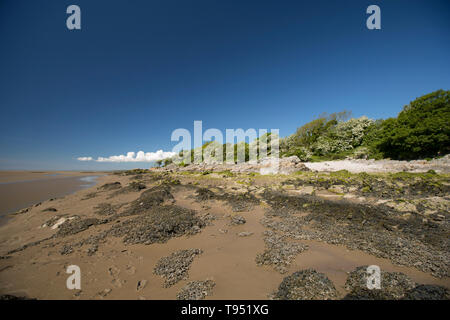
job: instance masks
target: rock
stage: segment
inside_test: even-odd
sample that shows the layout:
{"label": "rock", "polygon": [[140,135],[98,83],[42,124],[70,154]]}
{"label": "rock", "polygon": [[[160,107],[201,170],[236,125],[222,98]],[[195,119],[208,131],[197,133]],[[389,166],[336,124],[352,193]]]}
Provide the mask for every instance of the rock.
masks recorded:
{"label": "rock", "polygon": [[231,218],[231,224],[234,225],[238,225],[245,224],[246,222],[245,218],[241,216],[237,215]]}
{"label": "rock", "polygon": [[333,185],[332,187],[327,190],[329,191],[336,194],[344,194],[346,191],[344,186],[342,185]]}
{"label": "rock", "polygon": [[386,202],[386,205],[395,209],[401,212],[416,212],[417,210],[415,205],[411,203],[404,201],[389,201],[391,202]]}
{"label": "rock", "polygon": [[146,189],[146,185],[141,182],[137,181],[133,181],[125,187],[121,188],[119,188],[108,197],[111,198],[112,198],[119,195],[126,194],[132,192],[139,192],[144,189]]}
{"label": "rock", "polygon": [[188,250],[180,250],[173,253],[169,256],[161,258],[157,263],[154,269],[155,274],[163,276],[165,279],[164,287],[166,288],[173,285],[179,281],[187,278],[190,266],[194,259],[194,257],[201,254],[203,250],[197,249],[190,249]]}
{"label": "rock", "polygon": [[215,195],[212,191],[206,188],[199,188],[195,193],[195,198],[199,201],[205,201],[214,199]]}
{"label": "rock", "polygon": [[72,246],[67,244],[65,246],[64,244],[60,251],[60,254],[63,255],[67,255],[73,252],[74,251]]}
{"label": "rock", "polygon": [[170,191],[171,190],[170,186],[166,185],[167,184],[163,184],[151,188],[143,192],[138,199],[132,202],[129,208],[125,211],[124,215],[131,215],[138,214],[142,212],[146,211],[152,208],[163,204],[167,200],[174,200],[173,196]]}
{"label": "rock", "polygon": [[295,190],[296,192],[297,193],[303,195],[312,195],[314,193],[315,189],[313,186],[305,186]]}
{"label": "rock", "polygon": [[441,286],[435,285],[420,285],[410,290],[405,295],[404,299],[409,300],[450,300],[450,291],[446,288]]}
{"label": "rock", "polygon": [[324,300],[337,299],[338,295],[337,291],[333,283],[323,274],[311,269],[307,269],[296,272],[289,276],[285,277],[279,286],[278,291],[273,294],[273,299],[278,300]]}
{"label": "rock", "polygon": [[[445,226],[449,220],[448,215],[439,225],[429,219],[424,220],[420,214],[414,214],[404,217],[404,213],[397,211],[382,204],[378,205],[368,202],[359,203],[355,201],[323,199],[314,196],[298,195],[294,196],[281,192],[266,190],[262,196],[270,207],[261,221],[265,227],[277,232],[282,232],[287,236],[300,240],[315,240],[335,244],[344,245],[350,249],[358,249],[381,258],[386,258],[399,265],[414,266],[418,262],[422,263],[416,268],[440,278],[449,276],[449,257],[446,243],[447,233]],[[273,218],[282,218],[277,220]]]}
{"label": "rock", "polygon": [[242,237],[247,237],[253,235],[253,232],[241,232],[237,234],[239,235],[237,236]]}
{"label": "rock", "polygon": [[267,231],[264,233],[265,237],[264,242],[265,240],[266,249],[263,253],[259,253],[256,257],[255,262],[256,260],[257,265],[272,265],[278,272],[283,273],[287,272],[287,269],[291,262],[295,257],[298,254],[308,249],[309,246],[298,243],[290,243],[286,241],[286,237],[275,233],[271,231]]}
{"label": "rock", "polygon": [[111,183],[107,183],[99,187],[98,186],[98,190],[104,191],[108,191],[120,189],[122,187],[120,182],[115,182]]}
{"label": "rock", "polygon": [[176,296],[177,300],[201,300],[208,296],[212,294],[212,290],[215,285],[214,281],[210,280],[204,281],[196,281],[190,282],[184,287],[182,289]]}
{"label": "rock", "polygon": [[[124,244],[137,244],[139,243],[148,245],[157,242],[162,243],[166,242],[169,238],[185,235],[192,235],[197,233],[207,225],[198,215],[196,211],[172,205],[162,206],[157,206],[142,212],[139,216],[113,225],[107,234],[118,237],[123,237]],[[144,206],[151,205],[151,200]]]}
{"label": "rock", "polygon": [[148,282],[147,280],[142,280],[138,281],[136,289],[138,291],[140,291],[145,288]]}
{"label": "rock", "polygon": [[145,189],[146,189],[146,185],[140,182],[133,181],[135,182],[131,182],[127,187],[129,190],[137,192],[142,190]]}
{"label": "rock", "polygon": [[[80,232],[87,230],[89,227],[103,223],[101,220],[93,218],[81,219],[76,219],[64,221],[59,227],[59,229],[56,235],[58,237],[63,237],[79,233]],[[52,228],[56,225],[58,224],[55,224]]]}
{"label": "rock", "polygon": [[248,211],[252,209],[254,205],[259,204],[260,200],[251,192],[247,188],[243,187],[238,188],[236,187],[232,187],[233,193],[225,193],[217,194],[207,188],[201,188],[196,191],[195,198],[198,201],[216,200],[225,201],[232,207],[232,212],[237,212]]}
{"label": "rock", "polygon": [[51,227],[53,230],[57,228],[63,223],[67,220],[69,220],[64,216],[66,215],[55,215],[44,223],[41,227]]}
{"label": "rock", "polygon": [[57,212],[58,210],[56,208],[50,207],[48,208],[47,208],[41,211],[44,212]]}
{"label": "rock", "polygon": [[345,289],[351,292],[344,299],[361,300],[370,300],[374,299],[379,300],[391,300],[393,299],[398,300],[404,298],[407,292],[415,287],[415,282],[404,274],[397,272],[388,272],[381,270],[381,289],[375,289],[369,290],[367,287],[367,266],[360,266],[350,273],[345,284]]}
{"label": "rock", "polygon": [[98,250],[98,244],[94,244],[86,250],[87,255],[90,256],[94,255]]}
{"label": "rock", "polygon": [[166,172],[180,171],[199,172],[206,174],[213,172],[230,172],[226,175],[223,175],[227,177],[231,174],[236,173],[259,173],[263,175],[270,174],[288,174],[299,171],[310,171],[310,169],[301,162],[297,156],[291,156],[289,157],[276,159],[272,157],[267,157],[263,159],[259,159],[258,161],[251,161],[233,164],[214,162],[205,162],[197,164],[190,164],[184,167],[178,166],[173,164],[166,167],[156,168],[154,170]]}
{"label": "rock", "polygon": [[2,295],[0,295],[0,301],[3,300],[3,301],[10,300],[35,300],[37,299],[31,298],[30,298],[23,296],[17,296],[6,294]]}
{"label": "rock", "polygon": [[118,206],[115,206],[109,203],[101,203],[94,207],[94,209],[96,214],[104,216],[109,216],[117,214],[117,212]]}
{"label": "rock", "polygon": [[31,209],[29,208],[26,208],[22,209],[14,213],[14,215],[17,215],[26,213]]}

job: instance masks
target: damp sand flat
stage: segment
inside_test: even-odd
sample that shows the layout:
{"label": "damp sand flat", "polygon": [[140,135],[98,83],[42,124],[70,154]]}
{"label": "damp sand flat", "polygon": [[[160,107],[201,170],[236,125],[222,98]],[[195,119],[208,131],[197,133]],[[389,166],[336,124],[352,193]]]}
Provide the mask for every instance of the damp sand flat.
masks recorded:
{"label": "damp sand flat", "polygon": [[57,178],[73,177],[77,177],[91,175],[96,175],[98,172],[90,172],[84,171],[86,172],[74,171],[0,171],[0,184],[10,183],[15,182],[22,182],[38,180],[45,180]]}
{"label": "damp sand flat", "polygon": [[[159,243],[144,244],[139,242],[126,244],[123,237],[110,234],[97,243],[89,241],[79,245],[80,241],[92,240],[101,233],[139,218],[140,214],[115,218],[104,224],[92,225],[87,229],[71,235],[50,238],[59,231],[42,226],[52,218],[62,214],[67,217],[80,216],[80,220],[111,218],[112,216],[97,213],[97,206],[105,202],[118,207],[117,212],[126,212],[146,190],[116,193],[138,179],[134,176],[109,174],[99,177],[97,185],[56,200],[43,202],[41,206],[32,208],[26,213],[12,216],[8,223],[0,227],[0,252],[5,258],[0,260],[0,294],[10,294],[45,299],[175,299],[178,293],[188,282],[210,280],[216,282],[213,291],[206,299],[268,299],[273,292],[277,290],[283,278],[297,271],[311,268],[324,274],[333,282],[341,299],[349,292],[343,287],[349,273],[357,267],[367,265],[378,265],[382,271],[403,273],[419,284],[436,284],[450,288],[449,277],[436,278],[429,272],[424,272],[410,265],[397,265],[387,258],[379,258],[366,251],[349,249],[343,245],[330,244],[316,240],[296,240],[291,237],[284,240],[275,239],[276,244],[299,242],[309,246],[307,250],[296,255],[288,265],[286,273],[282,274],[275,269],[273,264],[260,266],[256,262],[257,255],[268,249],[265,232],[270,230],[262,222],[271,211],[268,203],[264,202],[242,211],[234,212],[232,205],[241,198],[236,197],[228,201],[218,199],[198,200],[194,197],[201,185],[219,194],[219,187],[225,188],[223,192],[239,192],[243,187],[235,181],[244,177],[231,178],[185,175],[181,175],[163,178],[150,174],[137,177],[149,189],[161,185],[162,179],[171,179],[171,192],[175,206],[196,211],[198,216],[212,215],[214,219],[199,232],[193,235],[181,235]],[[162,277],[153,272],[159,260],[179,250],[199,249],[203,252],[195,257],[188,270],[186,278],[166,288]],[[68,290],[66,286],[66,267],[72,264],[78,265],[82,271],[82,291]],[[243,224],[233,225],[229,222],[234,215],[241,215],[247,221]],[[101,189],[99,185],[121,183],[121,189]],[[152,208],[161,213],[171,205],[169,201]],[[275,185],[280,177],[265,177],[263,183]],[[286,216],[293,218],[304,216],[303,207],[299,211]],[[13,253],[9,252],[40,240],[44,241]],[[274,231],[283,235],[286,231],[280,226]],[[49,207],[57,208],[56,212],[42,211]],[[272,218],[279,222],[287,217],[281,216]],[[136,238],[137,234],[130,227],[129,232]],[[244,232],[250,232],[249,236],[239,236]],[[73,251],[63,250],[67,246],[71,246]],[[308,214],[321,216],[319,211]],[[151,235],[141,228],[144,236]],[[138,287],[145,280],[146,286]],[[147,223],[148,231],[153,226]],[[403,234],[396,230],[398,237]],[[357,223],[349,219],[347,223]],[[283,200],[287,206],[290,201]],[[262,200],[269,199],[261,195]]]}
{"label": "damp sand flat", "polygon": [[78,173],[26,173],[22,172],[17,174],[5,173],[1,173],[0,186],[0,216],[13,212],[51,198],[55,198],[67,195],[77,191],[92,186],[95,182],[95,178],[99,175],[90,174],[90,175]]}

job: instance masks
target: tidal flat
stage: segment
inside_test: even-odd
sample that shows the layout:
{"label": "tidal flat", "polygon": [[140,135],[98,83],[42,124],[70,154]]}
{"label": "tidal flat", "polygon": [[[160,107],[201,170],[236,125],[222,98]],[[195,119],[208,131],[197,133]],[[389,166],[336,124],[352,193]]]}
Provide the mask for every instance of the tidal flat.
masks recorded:
{"label": "tidal flat", "polygon": [[[448,299],[450,286],[449,269],[449,198],[450,178],[448,174],[428,173],[367,173],[299,171],[283,175],[262,175],[251,173],[185,171],[181,172],[155,169],[117,172],[98,177],[96,185],[58,199],[45,201],[10,215],[8,223],[0,227],[0,295],[44,299]],[[365,288],[365,268],[370,265],[380,266],[383,288],[375,291]],[[66,286],[68,265],[78,265],[81,271],[81,290],[69,290]]]}

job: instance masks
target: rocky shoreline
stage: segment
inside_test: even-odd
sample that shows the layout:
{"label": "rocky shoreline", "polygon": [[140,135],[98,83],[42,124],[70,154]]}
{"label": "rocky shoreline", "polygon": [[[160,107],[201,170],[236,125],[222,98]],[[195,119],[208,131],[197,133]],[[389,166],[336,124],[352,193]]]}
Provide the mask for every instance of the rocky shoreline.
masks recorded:
{"label": "rocky shoreline", "polygon": [[[291,158],[281,162],[285,175],[260,175],[258,166],[229,170],[207,167],[188,170],[189,166],[177,169],[165,168],[119,172],[103,177],[99,185],[84,191],[22,210],[13,216],[7,228],[3,226],[0,241],[0,292],[2,300],[14,297],[84,299],[144,298],[161,299],[379,299],[449,299],[450,276],[448,266],[450,262],[449,241],[450,175],[436,171],[384,173],[318,172],[308,169],[305,164]],[[88,279],[81,291],[74,293],[64,287],[64,267],[76,261],[86,271]],[[365,286],[365,263],[380,265],[382,272],[382,290],[368,290]],[[37,279],[25,273],[26,268],[41,270]],[[328,263],[323,265],[314,261],[316,256]],[[53,284],[43,291],[43,280]],[[343,272],[342,261],[347,261]],[[22,234],[20,238],[11,234]]]}
{"label": "rocky shoreline", "polygon": [[[216,162],[193,164],[182,166],[173,163],[161,168],[153,168],[153,170],[164,172],[220,172],[229,171],[233,173],[249,173],[253,172],[257,173],[268,174],[276,173],[281,174],[290,174],[299,171],[309,171],[330,172],[346,170],[352,173],[359,173],[363,172],[372,173],[416,172],[426,172],[432,170],[438,173],[450,173],[450,154],[441,158],[429,160],[414,160],[410,161],[388,160],[378,160],[354,159],[316,162],[303,162],[296,156],[281,158],[276,161],[272,158],[267,158],[257,161],[252,161],[233,164],[220,163]],[[277,172],[273,171],[272,167],[277,167]]]}

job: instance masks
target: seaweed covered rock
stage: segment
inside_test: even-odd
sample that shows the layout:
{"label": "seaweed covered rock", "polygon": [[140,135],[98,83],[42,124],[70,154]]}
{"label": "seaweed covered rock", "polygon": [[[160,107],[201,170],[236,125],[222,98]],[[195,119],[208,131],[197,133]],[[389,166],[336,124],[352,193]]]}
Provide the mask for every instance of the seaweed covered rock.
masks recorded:
{"label": "seaweed covered rock", "polygon": [[403,299],[409,291],[415,288],[416,284],[409,277],[402,273],[381,271],[381,289],[367,289],[367,279],[369,275],[367,272],[367,266],[360,266],[350,273],[345,284],[345,289],[350,291],[343,299],[360,300],[394,300]]}
{"label": "seaweed covered rock", "polygon": [[198,233],[206,224],[200,217],[198,217],[195,211],[176,206],[161,206],[148,211],[138,216],[115,225],[110,229],[110,234],[117,237],[124,236],[123,241],[127,244],[142,244],[163,243],[171,238],[187,234],[190,235]]}
{"label": "seaweed covered rock", "polygon": [[304,270],[298,271],[284,278],[279,286],[278,291],[273,294],[273,299],[278,300],[326,300],[335,299],[339,296],[333,283],[323,274],[311,269]]}
{"label": "seaweed covered rock", "polygon": [[259,204],[260,200],[254,196],[251,192],[247,191],[243,193],[233,194],[224,193],[226,194],[222,195],[221,195],[219,199],[228,202],[228,203],[231,207],[233,212],[235,212],[250,211],[254,206]]}
{"label": "seaweed covered rock", "polygon": [[101,203],[94,207],[94,209],[96,214],[103,216],[109,216],[117,214],[117,206],[115,206],[109,203]]}
{"label": "seaweed covered rock", "polygon": [[57,237],[63,237],[76,234],[86,230],[90,227],[94,225],[97,225],[103,223],[103,221],[95,218],[91,218],[83,219],[77,218],[75,219],[66,221],[60,225],[57,233],[56,234]]}
{"label": "seaweed covered rock", "polygon": [[199,188],[195,193],[195,199],[198,201],[205,201],[209,200],[214,199],[215,195],[213,191],[212,191],[207,188]]}
{"label": "seaweed covered rock", "polygon": [[251,192],[247,191],[239,193],[215,193],[207,188],[200,188],[196,190],[194,198],[198,201],[217,200],[224,201],[228,203],[231,207],[233,212],[237,212],[248,211],[252,209],[256,205],[260,203],[260,200],[254,196]]}
{"label": "seaweed covered rock", "polygon": [[108,191],[120,189],[122,187],[120,182],[114,182],[110,183],[107,183],[99,187],[98,186],[98,190],[103,191]]}
{"label": "seaweed covered rock", "polygon": [[[280,192],[266,190],[263,196],[271,208],[265,213],[267,218],[262,221],[265,226],[275,231],[282,231],[287,235],[295,239],[304,240],[316,240],[334,244],[342,244],[349,248],[362,250],[378,257],[390,259],[394,264],[412,266],[438,277],[447,277],[449,273],[448,267],[450,259],[450,255],[448,251],[448,216],[440,214],[435,216],[443,221],[431,221],[434,215],[430,214],[425,218],[417,213],[406,213],[390,208],[383,203],[379,204],[358,202],[347,200],[336,200],[322,199],[314,196],[298,195],[294,196]],[[275,217],[282,219],[271,219]]]}
{"label": "seaweed covered rock", "polygon": [[126,210],[126,214],[129,215],[138,214],[148,210],[154,207],[163,204],[167,200],[173,200],[174,198],[171,192],[171,188],[166,184],[161,184],[143,192],[140,197],[131,203],[130,207]]}
{"label": "seaweed covered rock", "polygon": [[188,271],[194,259],[194,257],[202,253],[202,250],[196,249],[190,249],[186,250],[181,250],[177,251],[166,257],[161,258],[157,263],[154,269],[154,274],[163,276],[165,279],[164,287],[166,288],[171,286],[181,280],[186,279],[188,275]]}
{"label": "seaweed covered rock", "polygon": [[211,280],[204,281],[194,281],[190,282],[184,287],[182,289],[177,295],[177,300],[202,300],[207,296],[212,294],[212,290],[215,286],[215,282]]}
{"label": "seaweed covered rock", "polygon": [[420,285],[407,292],[404,298],[406,300],[450,300],[450,291],[446,288],[441,286],[435,285]]}
{"label": "seaweed covered rock", "polygon": [[140,190],[146,189],[146,185],[144,183],[137,181],[133,181],[126,187],[131,191],[136,191],[134,192],[142,191]]}
{"label": "seaweed covered rock", "polygon": [[24,300],[38,300],[34,298],[30,298],[23,296],[17,296],[6,294],[2,295],[0,295],[0,301],[7,301]]}
{"label": "seaweed covered rock", "polygon": [[139,181],[132,181],[131,183],[124,187],[117,190],[113,193],[111,194],[109,198],[111,198],[115,197],[119,195],[125,194],[133,192],[139,192],[144,189],[146,189],[146,185],[143,183]]}
{"label": "seaweed covered rock", "polygon": [[278,272],[283,273],[287,272],[287,269],[291,262],[295,257],[298,254],[308,249],[308,246],[303,244],[297,243],[291,243],[286,241],[286,237],[275,233],[271,231],[267,231],[264,233],[265,237],[264,242],[265,240],[266,250],[262,253],[258,254],[255,260],[258,265],[272,265]]}

